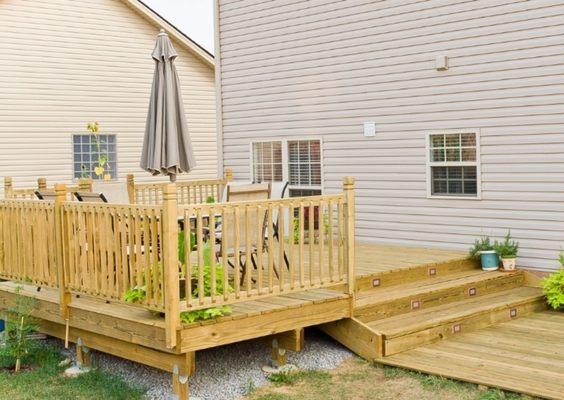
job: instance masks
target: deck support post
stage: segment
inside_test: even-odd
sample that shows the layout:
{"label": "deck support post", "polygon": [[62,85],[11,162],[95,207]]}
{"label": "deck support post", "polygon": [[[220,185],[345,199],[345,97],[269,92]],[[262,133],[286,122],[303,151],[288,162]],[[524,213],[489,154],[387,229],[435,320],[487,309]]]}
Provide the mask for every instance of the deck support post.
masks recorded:
{"label": "deck support post", "polygon": [[37,179],[37,186],[38,190],[46,190],[47,188],[47,179],[43,177],[41,177]]}
{"label": "deck support post", "polygon": [[355,181],[354,177],[345,177],[343,180],[343,188],[345,200],[345,262],[347,274],[347,290],[352,299],[351,304],[351,313],[354,306],[355,284],[354,261],[355,263],[355,188]]}
{"label": "deck support post", "polygon": [[8,199],[13,197],[13,181],[12,177],[10,177],[6,176],[5,178],[4,176],[4,198]]}
{"label": "deck support post", "polygon": [[171,183],[163,186],[163,237],[162,241],[163,251],[164,298],[165,312],[166,347],[173,348],[177,345],[177,329],[181,327],[180,320],[179,269],[178,250],[178,218],[177,195],[177,189],[175,183]]}
{"label": "deck support post", "polygon": [[63,216],[62,207],[64,202],[66,201],[67,189],[65,184],[55,184],[55,232],[57,275],[57,280],[59,291],[59,305],[61,317],[68,323],[69,317],[69,304],[71,300],[71,295],[66,286],[65,265],[67,258],[64,252],[65,247],[63,245],[67,239],[63,225]]}
{"label": "deck support post", "polygon": [[173,388],[174,399],[181,400],[189,400],[189,390],[188,375],[181,374],[178,365],[174,365],[172,374]]}
{"label": "deck support post", "polygon": [[277,368],[282,366],[286,364],[287,362],[286,351],[287,350],[280,346],[280,344],[276,338],[272,340],[272,351],[273,367]]}
{"label": "deck support post", "polygon": [[76,355],[77,365],[82,368],[83,367],[89,367],[90,363],[90,349],[84,345],[84,344],[81,338],[78,338],[76,344]]}
{"label": "deck support post", "polygon": [[131,204],[135,204],[135,186],[134,175],[132,174],[128,174],[127,177],[127,192],[130,205]]}
{"label": "deck support post", "polygon": [[305,338],[304,329],[302,328],[295,329],[270,336],[270,340],[275,339],[278,341],[278,345],[284,349],[296,352],[303,350],[304,346]]}

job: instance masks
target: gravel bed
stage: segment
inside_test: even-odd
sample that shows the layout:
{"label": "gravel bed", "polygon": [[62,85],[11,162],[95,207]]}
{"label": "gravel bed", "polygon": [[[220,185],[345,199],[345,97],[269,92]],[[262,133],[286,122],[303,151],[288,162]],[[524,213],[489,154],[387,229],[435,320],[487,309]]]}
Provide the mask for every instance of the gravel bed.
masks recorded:
{"label": "gravel bed", "polygon": [[[257,388],[267,383],[266,376],[261,367],[270,363],[271,357],[269,348],[263,341],[254,340],[197,352],[196,363],[196,374],[189,379],[190,395],[203,400],[230,400],[237,399],[246,394],[251,387]],[[172,388],[171,381],[171,374],[157,369],[99,352],[93,352],[92,359],[92,364],[118,376],[131,384],[143,387],[147,390],[147,398],[157,400],[170,398]],[[295,365],[301,369],[331,369],[336,367],[343,361],[354,354],[316,329],[306,331],[305,349],[299,353],[288,352],[288,362]],[[57,345],[62,346],[62,341],[53,340]],[[69,356],[74,357],[74,353],[69,351]]]}

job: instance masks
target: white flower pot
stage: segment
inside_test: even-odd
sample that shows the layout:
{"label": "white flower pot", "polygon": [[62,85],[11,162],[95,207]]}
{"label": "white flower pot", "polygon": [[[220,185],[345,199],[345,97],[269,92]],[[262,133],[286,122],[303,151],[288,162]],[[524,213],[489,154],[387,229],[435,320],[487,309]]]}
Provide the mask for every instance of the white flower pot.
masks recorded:
{"label": "white flower pot", "polygon": [[515,270],[516,266],[516,257],[512,257],[514,258],[501,258],[502,263],[503,267],[503,270],[507,271],[511,271]]}

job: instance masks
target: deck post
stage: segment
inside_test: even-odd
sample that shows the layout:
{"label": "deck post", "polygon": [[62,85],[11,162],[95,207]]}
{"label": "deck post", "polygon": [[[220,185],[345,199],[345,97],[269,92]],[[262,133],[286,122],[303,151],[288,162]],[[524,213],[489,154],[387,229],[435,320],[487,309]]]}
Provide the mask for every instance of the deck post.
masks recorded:
{"label": "deck post", "polygon": [[4,197],[8,199],[13,197],[13,181],[12,177],[10,177],[6,176],[5,178],[4,176]]}
{"label": "deck post", "polygon": [[85,192],[92,192],[93,188],[93,182],[92,178],[80,178],[78,184],[79,190]]}
{"label": "deck post", "polygon": [[182,374],[180,370],[178,365],[174,365],[172,374],[173,386],[173,393],[174,395],[173,399],[182,400],[189,400],[189,392],[188,375]]}
{"label": "deck post", "polygon": [[226,183],[233,181],[233,170],[231,168],[227,168],[225,171],[225,179]]}
{"label": "deck post", "polygon": [[43,177],[41,177],[37,179],[37,184],[38,190],[43,190],[47,189],[47,179]]}
{"label": "deck post", "polygon": [[355,253],[355,183],[354,177],[347,176],[343,180],[343,188],[345,200],[345,250],[345,263],[348,276],[347,282],[348,294],[354,297],[355,291],[355,275],[354,271]]}
{"label": "deck post", "polygon": [[178,222],[177,191],[176,184],[172,183],[163,186],[163,223],[162,227],[163,235],[162,241],[163,245],[163,259],[164,291],[166,344],[170,348],[174,348],[177,344],[177,329],[180,328],[180,303],[178,245]]}
{"label": "deck post", "polygon": [[127,191],[128,197],[130,204],[135,204],[135,186],[134,175],[132,174],[127,174]]}
{"label": "deck post", "polygon": [[65,247],[64,242],[65,238],[63,224],[63,216],[62,207],[64,202],[66,201],[67,189],[65,184],[55,184],[55,192],[56,196],[55,201],[55,233],[57,272],[57,280],[59,291],[59,305],[61,317],[66,320],[68,325],[69,313],[69,305],[71,298],[70,292],[66,289],[65,265],[66,259],[64,252]]}

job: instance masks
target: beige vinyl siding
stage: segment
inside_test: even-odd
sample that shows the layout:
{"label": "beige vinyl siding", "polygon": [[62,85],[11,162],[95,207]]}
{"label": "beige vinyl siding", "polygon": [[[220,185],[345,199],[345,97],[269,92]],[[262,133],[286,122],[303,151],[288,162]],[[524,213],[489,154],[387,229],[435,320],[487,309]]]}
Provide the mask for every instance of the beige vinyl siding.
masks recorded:
{"label": "beige vinyl siding", "polygon": [[[72,178],[72,134],[86,133],[86,122],[99,121],[102,133],[117,134],[118,167],[119,179],[123,181],[127,173],[134,173],[139,180],[151,179],[147,173],[138,168],[154,68],[151,54],[159,29],[120,0],[0,0],[0,50],[2,54],[0,66],[0,176],[13,176],[17,187],[33,186],[38,176],[46,176],[49,182],[70,182]],[[214,68],[188,50],[182,43],[172,40],[179,55],[176,64],[182,85],[183,99],[198,166],[185,178],[207,178],[217,176],[217,163]]]}
{"label": "beige vinyl siding", "polygon": [[[540,270],[556,269],[558,251],[564,247],[564,46],[564,2],[545,0],[521,1],[509,0],[452,1],[284,0],[276,1],[242,0],[220,0],[220,23],[223,154],[225,167],[232,167],[237,178],[249,177],[249,141],[285,137],[323,137],[324,187],[327,192],[339,191],[343,175],[357,177],[357,234],[360,240],[459,249],[469,248],[475,237],[485,233],[500,237],[507,228],[522,244],[520,264]],[[480,131],[482,200],[427,198],[425,133],[450,129]],[[363,138],[362,125],[366,121],[376,121],[376,138]],[[441,54],[449,56],[449,71],[436,71],[434,58]]]}

